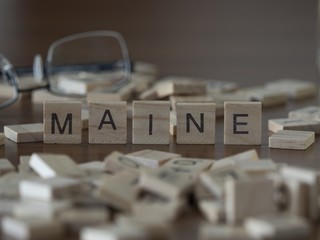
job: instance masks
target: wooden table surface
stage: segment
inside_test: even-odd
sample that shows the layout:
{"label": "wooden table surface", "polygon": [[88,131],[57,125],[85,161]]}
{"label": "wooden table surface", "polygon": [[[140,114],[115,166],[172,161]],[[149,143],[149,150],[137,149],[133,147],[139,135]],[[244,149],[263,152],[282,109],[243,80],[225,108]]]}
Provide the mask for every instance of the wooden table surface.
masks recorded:
{"label": "wooden table surface", "polygon": [[[6,157],[16,164],[18,163],[19,156],[24,155],[29,155],[34,152],[61,153],[67,154],[80,163],[95,160],[101,160],[108,154],[115,150],[127,153],[147,148],[178,153],[186,157],[192,157],[218,159],[244,151],[253,148],[257,150],[261,158],[270,158],[277,162],[282,162],[300,166],[309,167],[316,169],[320,169],[320,143],[319,136],[316,136],[316,142],[310,148],[305,151],[293,150],[285,150],[269,149],[268,144],[268,137],[271,133],[268,131],[267,120],[274,118],[282,118],[287,116],[290,110],[313,104],[319,104],[319,98],[317,97],[301,101],[291,101],[286,105],[268,108],[263,109],[262,132],[262,142],[261,146],[228,146],[223,144],[223,118],[218,118],[216,126],[216,145],[179,145],[175,143],[175,139],[172,137],[169,145],[135,145],[131,144],[131,119],[128,119],[128,136],[129,142],[124,145],[100,145],[88,144],[88,135],[87,130],[83,130],[83,137],[82,144],[70,145],[61,145],[37,143],[25,143],[17,144],[7,139],[4,146],[0,146],[0,157]],[[23,99],[12,106],[6,109],[0,111],[0,127],[10,124],[42,122],[42,104],[32,105],[28,99]],[[199,214],[191,213],[186,216],[178,220],[175,226],[175,239],[196,239],[197,230],[197,225],[201,218]]]}

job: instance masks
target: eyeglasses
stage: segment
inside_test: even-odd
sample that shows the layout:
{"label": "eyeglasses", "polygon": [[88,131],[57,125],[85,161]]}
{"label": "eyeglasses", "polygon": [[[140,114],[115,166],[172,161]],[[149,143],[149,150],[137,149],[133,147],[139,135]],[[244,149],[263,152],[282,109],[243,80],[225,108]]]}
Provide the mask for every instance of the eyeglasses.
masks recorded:
{"label": "eyeglasses", "polygon": [[34,60],[33,70],[34,78],[38,84],[26,85],[19,81],[17,72],[23,72],[24,70],[15,69],[8,59],[0,52],[0,70],[2,78],[0,74],[0,109],[7,107],[14,103],[22,92],[30,92],[34,90],[47,88],[53,94],[61,96],[80,97],[85,97],[88,91],[95,89],[107,92],[115,92],[130,81],[131,65],[127,48],[124,38],[119,33],[112,31],[93,31],[67,36],[52,43],[49,47],[45,64],[43,67],[41,55],[37,55]]}

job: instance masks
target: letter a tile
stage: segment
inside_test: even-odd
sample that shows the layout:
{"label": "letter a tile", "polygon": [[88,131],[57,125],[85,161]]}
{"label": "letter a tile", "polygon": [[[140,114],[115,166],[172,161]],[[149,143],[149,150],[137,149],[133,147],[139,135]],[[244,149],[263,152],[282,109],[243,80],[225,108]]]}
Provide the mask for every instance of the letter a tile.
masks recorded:
{"label": "letter a tile", "polygon": [[68,102],[56,101],[45,101],[43,106],[44,130],[44,143],[70,144],[77,144],[81,143],[82,124],[81,117],[81,102],[72,101]]}
{"label": "letter a tile", "polygon": [[89,143],[102,144],[125,144],[127,141],[127,106],[126,102],[114,102],[100,103],[89,103]]}
{"label": "letter a tile", "polygon": [[177,144],[215,144],[215,103],[177,103]]}
{"label": "letter a tile", "polygon": [[225,102],[224,133],[224,144],[237,145],[261,145],[261,119],[262,113],[261,102]]}
{"label": "letter a tile", "polygon": [[169,144],[169,133],[170,105],[170,101],[133,101],[133,123],[132,132],[133,130],[132,139],[132,144]]}

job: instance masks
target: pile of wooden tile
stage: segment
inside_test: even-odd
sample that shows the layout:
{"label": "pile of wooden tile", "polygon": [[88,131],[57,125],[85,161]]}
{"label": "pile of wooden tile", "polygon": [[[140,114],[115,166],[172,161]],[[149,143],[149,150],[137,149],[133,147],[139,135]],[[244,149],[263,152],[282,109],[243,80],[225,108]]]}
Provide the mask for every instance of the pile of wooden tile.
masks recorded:
{"label": "pile of wooden tile", "polygon": [[218,160],[186,158],[174,153],[147,149],[127,154],[113,152],[100,161],[94,161],[78,164],[67,155],[58,154],[35,153],[30,156],[21,156],[18,170],[6,159],[0,159],[0,201],[1,225],[3,234],[17,239],[58,239],[64,236],[78,235],[83,240],[118,239],[169,239],[177,221],[187,213],[202,214],[204,220],[199,223],[198,239],[304,239],[310,236],[313,224],[320,216],[319,207],[320,175],[318,171],[300,168],[274,162],[270,159],[259,159],[256,150],[251,150]]}

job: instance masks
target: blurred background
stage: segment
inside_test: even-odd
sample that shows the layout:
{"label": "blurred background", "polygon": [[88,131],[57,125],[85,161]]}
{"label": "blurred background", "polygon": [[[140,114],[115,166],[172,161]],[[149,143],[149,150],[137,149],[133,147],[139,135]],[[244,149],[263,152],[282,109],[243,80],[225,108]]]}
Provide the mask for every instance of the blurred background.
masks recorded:
{"label": "blurred background", "polygon": [[210,0],[196,1],[188,0],[170,1],[166,0],[158,1],[149,1],[137,0],[133,1],[115,0],[99,1],[95,0],[87,1],[58,1],[31,0],[27,1],[15,0],[0,0],[0,52],[4,53],[15,66],[26,66],[31,65],[35,54],[40,53],[45,58],[49,44],[61,37],[75,33],[94,30],[112,30],[120,32],[126,39],[130,54],[132,59],[154,63],[159,66],[161,75],[176,75],[211,78],[238,82],[261,83],[283,77],[290,77],[308,80],[317,81],[316,53],[317,0],[264,0],[260,1],[250,0]]}

